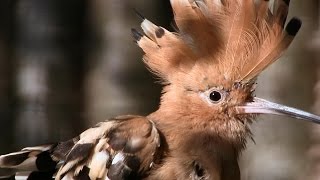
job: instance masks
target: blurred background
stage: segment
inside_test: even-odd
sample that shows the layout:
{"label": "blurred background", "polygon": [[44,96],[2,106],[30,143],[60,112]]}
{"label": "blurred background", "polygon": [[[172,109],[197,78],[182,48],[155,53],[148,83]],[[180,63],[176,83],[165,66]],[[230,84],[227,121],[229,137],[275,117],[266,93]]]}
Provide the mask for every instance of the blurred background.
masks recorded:
{"label": "blurred background", "polygon": [[[160,84],[154,83],[157,79],[148,72],[141,61],[142,53],[131,38],[130,27],[139,28],[140,19],[134,13],[135,8],[155,23],[171,30],[172,13],[170,7],[169,0],[59,0],[1,0],[0,5],[0,155],[23,147],[72,138],[87,128],[110,117],[122,114],[140,114],[145,115],[157,109],[161,90]],[[240,161],[243,180],[279,180],[306,179],[315,180],[320,179],[320,126],[277,116],[262,116],[252,126],[255,142],[249,141],[247,150],[243,152]],[[320,22],[319,18],[320,4],[319,0],[311,0],[305,1],[291,0],[290,17],[297,16],[303,20],[303,27],[290,49],[283,57],[260,76],[258,84],[257,96],[320,114]]]}

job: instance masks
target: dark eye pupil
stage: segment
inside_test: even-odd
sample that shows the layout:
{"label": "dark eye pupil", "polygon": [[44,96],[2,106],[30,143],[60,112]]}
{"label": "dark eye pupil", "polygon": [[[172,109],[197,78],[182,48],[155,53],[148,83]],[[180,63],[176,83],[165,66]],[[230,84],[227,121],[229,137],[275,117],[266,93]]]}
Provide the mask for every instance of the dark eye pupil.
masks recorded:
{"label": "dark eye pupil", "polygon": [[210,98],[209,96],[210,100],[211,100],[216,102],[220,100],[222,98],[220,92],[214,91],[213,90],[210,94]]}

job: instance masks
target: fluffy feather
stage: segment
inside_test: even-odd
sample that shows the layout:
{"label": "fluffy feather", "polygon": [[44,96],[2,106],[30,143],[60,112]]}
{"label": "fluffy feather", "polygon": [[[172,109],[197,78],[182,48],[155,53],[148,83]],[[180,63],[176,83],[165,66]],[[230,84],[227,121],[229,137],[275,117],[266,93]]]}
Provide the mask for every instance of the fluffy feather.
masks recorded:
{"label": "fluffy feather", "polygon": [[[209,79],[214,78],[215,80],[219,79],[230,86],[236,82],[251,83],[255,80],[257,75],[281,56],[291,43],[301,26],[301,22],[295,17],[291,22],[296,25],[287,28],[296,33],[287,33],[284,29],[284,25],[288,14],[289,0],[275,0],[271,9],[269,9],[270,2],[262,0],[255,3],[255,0],[171,0],[176,24],[178,28],[178,32],[174,33],[168,31],[151,23],[150,21],[146,20],[142,23],[142,28],[146,36],[141,35],[140,39],[137,40],[138,45],[145,51],[145,62],[153,72],[172,84],[179,84],[183,86],[190,86],[199,87],[199,75],[202,71],[206,71],[206,77],[200,77]],[[157,37],[157,33],[162,35]]]}

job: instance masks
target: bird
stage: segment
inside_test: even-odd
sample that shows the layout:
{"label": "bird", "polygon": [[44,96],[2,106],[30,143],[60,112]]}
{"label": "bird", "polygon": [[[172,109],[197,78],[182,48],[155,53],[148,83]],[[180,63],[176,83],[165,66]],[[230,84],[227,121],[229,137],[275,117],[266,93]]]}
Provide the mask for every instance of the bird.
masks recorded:
{"label": "bird", "polygon": [[272,1],[264,0],[170,0],[174,16],[174,26],[176,30],[172,32],[153,23],[140,14],[138,14],[142,19],[141,30],[131,29],[134,41],[144,51],[143,60],[149,70],[158,77],[163,87],[159,108],[155,111],[146,116],[132,115],[123,115],[108,119],[87,130],[70,140],[56,143],[25,148],[19,151],[0,156],[0,177],[10,177],[14,179],[21,172],[28,172],[27,179],[43,179],[70,180],[82,179],[101,180],[240,180],[240,173],[238,159],[241,152],[245,149],[247,140],[254,138],[249,128],[259,114],[267,114],[282,115],[315,123],[320,123],[320,117],[316,115],[294,108],[265,100],[254,95],[257,79],[260,73],[282,56],[285,51],[293,41],[302,25],[301,19],[294,17],[287,22],[290,0],[276,0]]}

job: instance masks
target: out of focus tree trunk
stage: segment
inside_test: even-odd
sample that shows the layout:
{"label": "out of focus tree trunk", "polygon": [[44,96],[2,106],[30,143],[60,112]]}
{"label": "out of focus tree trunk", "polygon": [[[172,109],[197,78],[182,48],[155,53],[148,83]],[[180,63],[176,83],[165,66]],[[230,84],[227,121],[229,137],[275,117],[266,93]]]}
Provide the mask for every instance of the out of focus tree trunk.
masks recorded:
{"label": "out of focus tree trunk", "polygon": [[12,149],[12,143],[13,139],[12,134],[13,130],[15,106],[14,89],[14,73],[13,69],[14,65],[13,50],[12,52],[13,42],[13,31],[14,7],[15,1],[9,0],[4,0],[0,2],[0,119],[1,123],[0,130],[1,133],[0,138],[0,152],[4,153]]}
{"label": "out of focus tree trunk", "polygon": [[[309,159],[308,170],[308,174],[307,179],[313,180],[317,180],[320,179],[320,126],[318,125],[310,125],[310,133],[311,145],[308,152]],[[316,1],[315,3],[319,3],[313,7],[318,7],[317,13],[315,14],[314,18],[318,20],[318,30],[314,32],[313,36],[309,38],[311,44],[310,48],[316,53],[317,65],[317,82],[314,89],[314,106],[313,106],[315,114],[320,114],[320,61],[319,63],[320,57],[320,16],[320,5],[319,1]]]}
{"label": "out of focus tree trunk", "polygon": [[[289,118],[273,116],[259,116],[259,121],[253,125],[253,133],[256,144],[250,142],[247,149],[242,159],[242,180],[270,180],[283,180],[306,179],[307,168],[307,157],[306,153],[310,142],[308,136],[308,123]],[[285,104],[310,111],[313,100],[312,92],[315,81],[315,59],[308,49],[310,42],[310,36],[314,27],[315,22],[313,14],[316,1],[291,1],[291,5],[289,19],[293,15],[301,18],[303,22],[303,26],[290,48],[281,59],[269,68],[258,80],[258,85],[257,96],[265,98],[276,102]]]}
{"label": "out of focus tree trunk", "polygon": [[16,55],[18,64],[16,69],[17,77],[18,110],[15,135],[19,146],[45,142],[50,141],[59,135],[71,137],[83,130],[82,126],[84,117],[83,100],[83,90],[84,62],[85,55],[84,48],[85,16],[86,0],[21,0],[17,2],[16,13]]}
{"label": "out of focus tree trunk", "polygon": [[[92,36],[91,43],[92,48],[90,62],[90,72],[87,80],[88,100],[88,109],[92,124],[112,116],[129,113],[142,114],[146,114],[156,109],[159,103],[160,89],[159,85],[154,84],[155,79],[152,78],[151,74],[147,71],[142,62],[142,52],[133,41],[130,30],[133,27],[139,29],[141,19],[135,15],[134,9],[136,9],[162,26],[168,26],[164,22],[170,22],[168,18],[168,9],[163,1],[127,0],[95,0],[91,2],[91,25],[95,30],[94,36]],[[167,6],[170,1],[166,1]],[[161,19],[165,19],[162,23]]]}

